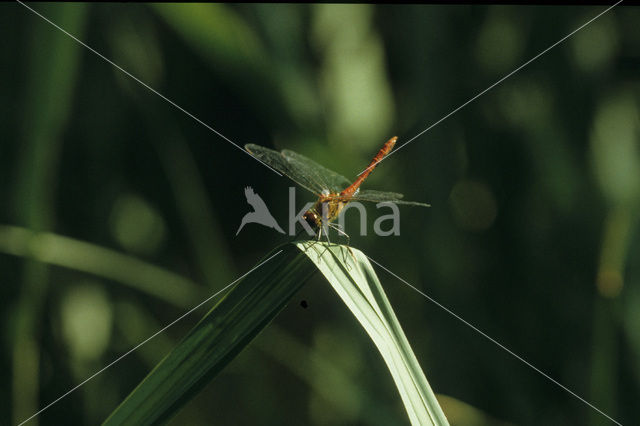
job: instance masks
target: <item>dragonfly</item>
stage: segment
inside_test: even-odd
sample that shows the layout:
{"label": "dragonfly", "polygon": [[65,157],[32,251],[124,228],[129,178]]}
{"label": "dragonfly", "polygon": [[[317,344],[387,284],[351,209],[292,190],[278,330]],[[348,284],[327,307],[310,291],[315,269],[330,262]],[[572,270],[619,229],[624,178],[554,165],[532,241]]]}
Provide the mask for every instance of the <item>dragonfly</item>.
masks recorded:
{"label": "dragonfly", "polygon": [[373,190],[361,190],[360,187],[384,157],[390,153],[397,141],[397,137],[393,137],[387,141],[373,158],[368,167],[352,182],[345,177],[296,152],[289,150],[278,151],[254,144],[245,144],[245,149],[253,156],[285,175],[296,183],[314,194],[318,197],[316,203],[302,215],[302,219],[314,230],[318,232],[317,237],[320,241],[323,228],[328,238],[327,225],[349,238],[347,234],[336,225],[332,223],[348,203],[354,201],[361,201],[378,203],[383,202],[415,206],[430,207],[430,204],[403,200],[403,194]]}

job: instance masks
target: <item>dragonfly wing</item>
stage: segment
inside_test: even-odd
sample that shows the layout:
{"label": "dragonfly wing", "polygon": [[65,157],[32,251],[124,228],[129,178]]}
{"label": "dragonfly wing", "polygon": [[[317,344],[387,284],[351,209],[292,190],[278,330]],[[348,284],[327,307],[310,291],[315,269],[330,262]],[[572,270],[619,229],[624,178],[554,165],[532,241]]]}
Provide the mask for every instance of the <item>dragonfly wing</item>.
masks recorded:
{"label": "dragonfly wing", "polygon": [[372,190],[362,190],[355,195],[350,199],[353,201],[360,201],[377,202],[375,203],[384,202],[392,202],[397,204],[430,207],[429,204],[419,202],[407,201],[402,200],[403,194],[392,192],[387,192]]}
{"label": "dragonfly wing", "polygon": [[293,166],[302,170],[306,177],[322,186],[332,192],[339,192],[350,185],[351,183],[347,178],[333,171],[328,169],[312,160],[298,153],[288,150],[283,150],[282,154],[287,161]]}
{"label": "dragonfly wing", "polygon": [[280,152],[261,146],[253,144],[248,144],[244,147],[250,154],[282,173],[301,186],[319,196],[325,188],[322,184],[308,174],[303,166],[290,161]]}
{"label": "dragonfly wing", "polygon": [[403,198],[404,196],[403,194],[394,192],[388,192],[373,190],[359,190],[355,195],[355,197],[363,197],[383,201],[398,200]]}

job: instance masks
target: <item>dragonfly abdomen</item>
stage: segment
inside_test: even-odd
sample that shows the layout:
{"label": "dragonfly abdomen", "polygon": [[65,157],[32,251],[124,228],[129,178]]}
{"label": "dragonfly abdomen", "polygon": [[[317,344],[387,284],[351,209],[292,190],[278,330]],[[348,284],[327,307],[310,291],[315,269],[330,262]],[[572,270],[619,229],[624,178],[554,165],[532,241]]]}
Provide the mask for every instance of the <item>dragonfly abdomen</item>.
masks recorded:
{"label": "dragonfly abdomen", "polygon": [[353,196],[360,186],[373,170],[382,159],[392,150],[397,140],[397,137],[393,137],[388,140],[374,157],[369,165],[365,170],[350,186],[343,190],[340,194],[342,196]]}

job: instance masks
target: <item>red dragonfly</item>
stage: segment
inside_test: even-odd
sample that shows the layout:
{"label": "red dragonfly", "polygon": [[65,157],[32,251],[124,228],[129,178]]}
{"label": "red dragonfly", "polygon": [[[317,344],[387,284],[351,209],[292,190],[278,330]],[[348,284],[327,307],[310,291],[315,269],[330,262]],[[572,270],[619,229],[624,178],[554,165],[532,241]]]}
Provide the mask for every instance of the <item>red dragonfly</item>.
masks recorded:
{"label": "red dragonfly", "polygon": [[340,233],[348,237],[341,229],[331,222],[337,218],[344,207],[351,201],[384,202],[391,202],[399,204],[429,207],[429,204],[402,200],[403,194],[392,192],[385,192],[373,190],[359,190],[362,184],[377,165],[394,147],[398,137],[392,137],[382,147],[362,174],[352,183],[345,177],[324,167],[312,160],[298,153],[288,150],[284,150],[280,152],[258,145],[250,144],[245,145],[245,149],[258,159],[282,173],[301,186],[315,194],[318,198],[314,206],[304,213],[303,218],[311,228],[318,231],[318,240],[322,234],[322,230],[325,225],[334,227]]}

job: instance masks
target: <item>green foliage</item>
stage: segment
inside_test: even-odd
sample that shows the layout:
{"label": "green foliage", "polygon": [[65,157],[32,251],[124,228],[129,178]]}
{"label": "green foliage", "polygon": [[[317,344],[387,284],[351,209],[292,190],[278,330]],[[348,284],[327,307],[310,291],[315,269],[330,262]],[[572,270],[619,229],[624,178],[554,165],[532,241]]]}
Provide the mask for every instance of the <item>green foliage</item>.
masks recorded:
{"label": "green foliage", "polygon": [[330,245],[311,242],[297,244],[312,260],[363,327],[382,355],[400,393],[410,420],[413,425],[449,425],[406,338],[371,264],[367,258],[361,251],[338,245]]}
{"label": "green foliage", "polygon": [[260,262],[229,292],[149,374],[111,415],[104,425],[155,424],[171,417],[233,359],[265,327],[315,271],[314,265],[319,269],[367,332],[382,355],[399,391],[412,424],[447,425],[447,421],[406,339],[371,265],[362,252],[345,247],[314,242],[281,245]]}
{"label": "green foliage", "polygon": [[[281,226],[287,214],[287,182],[25,8],[20,2],[0,4],[0,39],[5,40],[0,61],[0,255],[2,339],[0,424],[17,424],[92,375],[248,269],[260,255],[283,241],[276,232],[251,224],[235,237],[240,219],[248,210],[242,191],[249,185],[262,197]],[[639,12],[623,3],[412,141],[381,165],[364,188],[405,193],[407,199],[429,202],[432,209],[403,209],[399,237],[358,236],[352,220],[358,212],[348,211],[346,229],[356,246],[626,425],[635,422],[640,389],[640,277],[638,99]],[[386,139],[397,134],[401,145],[606,8],[602,6],[203,4],[109,4],[25,3],[233,141],[296,151],[352,180]],[[282,424],[392,424],[404,421],[400,398],[366,335],[349,332],[351,318],[324,285],[302,287],[309,309],[287,305],[273,323],[176,417],[175,424],[257,424],[275,417]],[[516,362],[391,279],[384,286],[433,388],[447,392],[442,406],[452,424],[493,424],[493,417],[521,424],[607,424],[608,420]],[[193,324],[186,318],[32,419],[29,424],[96,424],[106,418]],[[296,209],[313,197],[297,192]]]}

